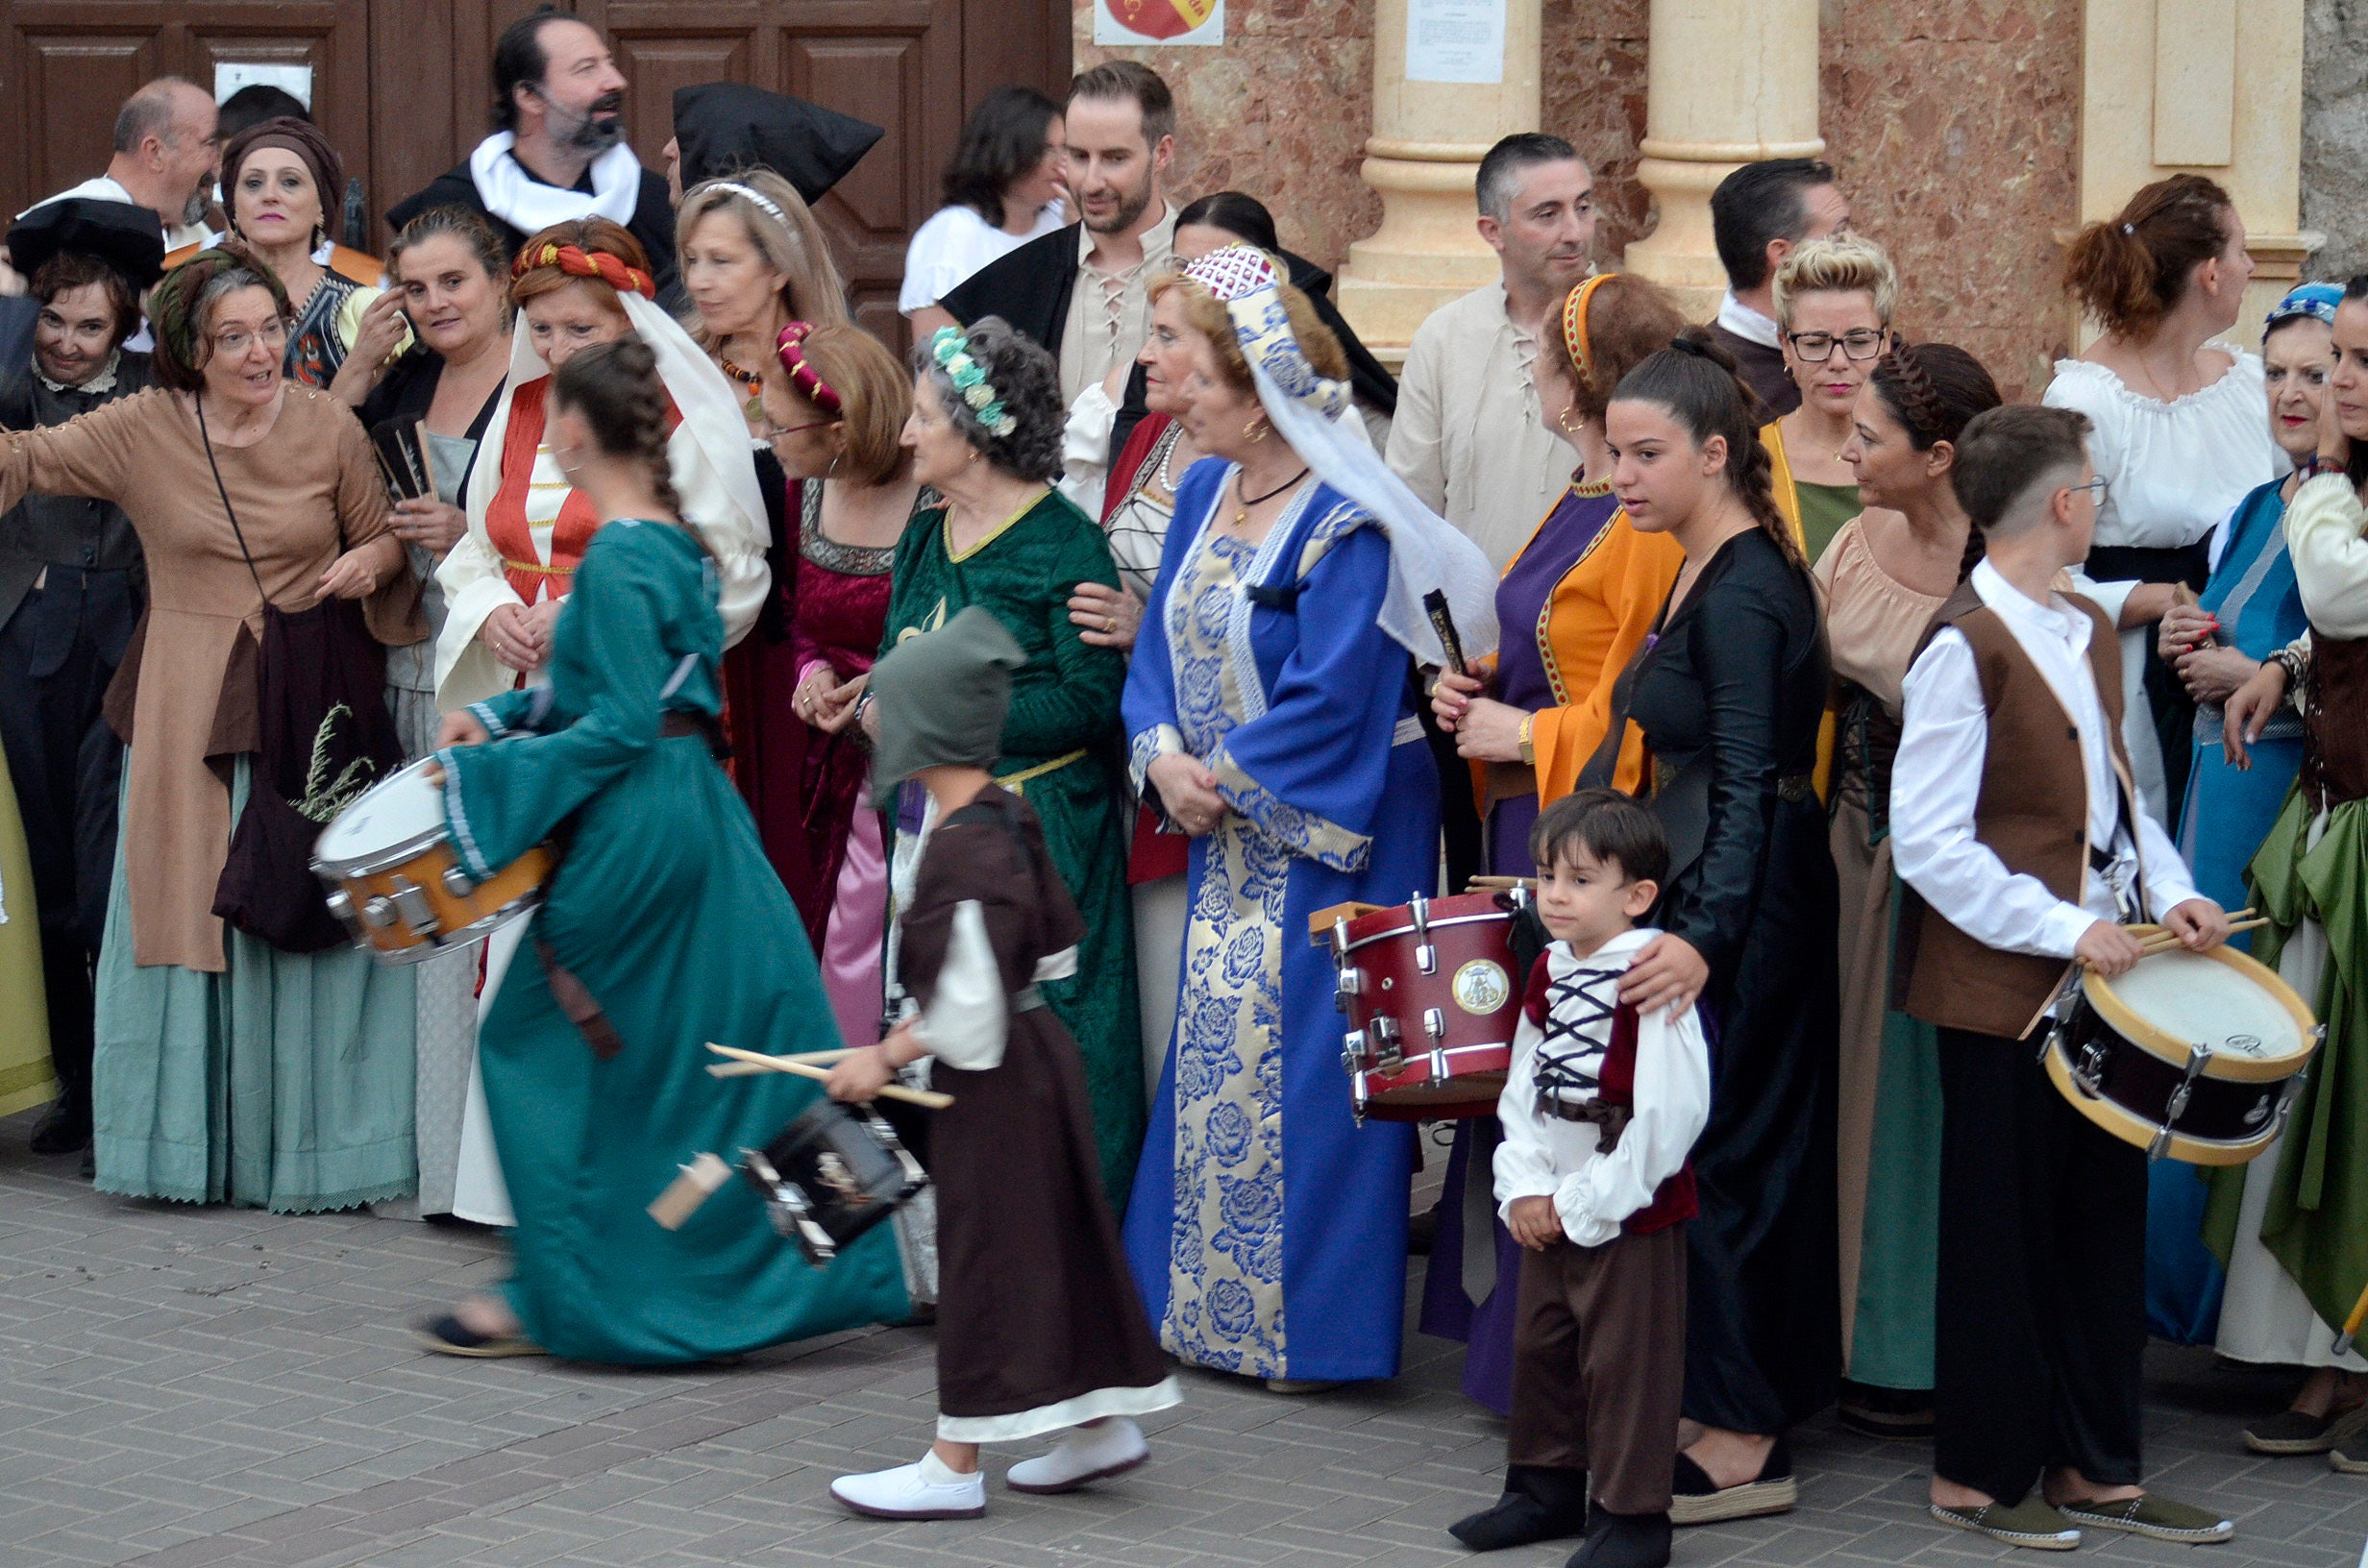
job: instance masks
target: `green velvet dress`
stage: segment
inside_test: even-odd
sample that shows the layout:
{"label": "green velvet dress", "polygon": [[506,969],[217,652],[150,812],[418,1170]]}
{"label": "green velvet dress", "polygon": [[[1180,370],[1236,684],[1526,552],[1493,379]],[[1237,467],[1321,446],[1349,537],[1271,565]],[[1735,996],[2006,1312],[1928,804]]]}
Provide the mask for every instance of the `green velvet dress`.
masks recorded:
{"label": "green velvet dress", "polygon": [[[554,634],[551,682],[475,705],[494,743],[444,750],[447,806],[463,864],[481,877],[559,830],[569,834],[564,860],[487,1017],[478,1043],[490,1121],[517,1220],[508,1299],[530,1337],[561,1358],[642,1365],[691,1361],[909,1314],[890,1228],[879,1226],[818,1270],[769,1227],[753,1190],[736,1179],[715,1193],[678,1232],[659,1228],[645,1208],[698,1153],[737,1154],[770,1139],[820,1091],[817,1083],[781,1074],[713,1080],[707,1041],[780,1054],[837,1046],[837,1031],[799,914],[766,860],[749,813],[702,737],[660,734],[669,712],[711,720],[719,713],[722,637],[713,570],[697,540],[675,526],[622,520],[602,527],[582,559]],[[537,943],[587,988],[623,1042],[603,1061],[556,1004]]]}
{"label": "green velvet dress", "polygon": [[1119,707],[1127,669],[1122,653],[1086,644],[1070,619],[1066,600],[1078,581],[1121,585],[1103,531],[1065,499],[1048,490],[1042,499],[957,558],[950,549],[945,508],[917,511],[898,547],[883,651],[975,603],[993,612],[1029,656],[1015,674],[996,777],[1005,790],[1024,798],[1040,821],[1051,860],[1073,895],[1085,928],[1074,978],[1042,983],[1043,995],[1081,1048],[1107,1199],[1122,1212],[1130,1189],[1147,1119],[1126,865],[1131,812]]}

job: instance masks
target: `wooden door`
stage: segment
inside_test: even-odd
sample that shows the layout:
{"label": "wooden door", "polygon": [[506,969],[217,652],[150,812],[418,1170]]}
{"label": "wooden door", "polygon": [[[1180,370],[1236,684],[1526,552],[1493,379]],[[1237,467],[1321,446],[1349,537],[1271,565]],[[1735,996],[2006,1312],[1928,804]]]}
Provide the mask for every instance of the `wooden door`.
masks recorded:
{"label": "wooden door", "polygon": [[313,113],[334,145],[351,150],[370,144],[372,124],[369,5],[366,0],[111,0],[69,4],[62,0],[11,0],[0,4],[0,204],[10,215],[53,192],[102,173],[111,156],[113,121],[122,103],[140,84],[161,75],[183,75],[210,90],[218,62],[306,64],[313,73]]}

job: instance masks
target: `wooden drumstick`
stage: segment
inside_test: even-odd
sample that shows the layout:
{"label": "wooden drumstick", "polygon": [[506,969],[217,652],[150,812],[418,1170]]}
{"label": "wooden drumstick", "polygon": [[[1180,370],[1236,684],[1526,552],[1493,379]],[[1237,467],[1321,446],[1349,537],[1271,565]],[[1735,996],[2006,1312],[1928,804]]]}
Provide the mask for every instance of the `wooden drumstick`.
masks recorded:
{"label": "wooden drumstick", "polygon": [[[769,1065],[734,1061],[710,1065],[706,1069],[713,1078],[731,1078],[755,1075],[776,1070]],[[826,1066],[833,1065],[853,1053],[851,1047],[824,1051],[789,1054],[777,1060]]]}
{"label": "wooden drumstick", "polygon": [[[2174,933],[2162,931],[2140,938],[2142,956],[2149,956],[2169,951],[2183,946],[2182,940]],[[2236,921],[2229,927],[2229,935],[2254,930],[2273,923],[2267,917]]]}
{"label": "wooden drumstick", "polygon": [[2332,1343],[2332,1353],[2339,1358],[2351,1352],[2355,1338],[2364,1322],[2368,1320],[2368,1287],[2364,1287]]}
{"label": "wooden drumstick", "polygon": [[[753,1065],[757,1069],[782,1072],[825,1081],[830,1076],[827,1069],[792,1057],[774,1057],[708,1041],[707,1049],[737,1062]],[[937,1091],[909,1089],[900,1084],[892,1083],[881,1087],[880,1095],[931,1109],[946,1109],[953,1103],[953,1097]]]}
{"label": "wooden drumstick", "polygon": [[1511,890],[1517,888],[1527,888],[1534,891],[1538,885],[1537,879],[1513,876],[1492,875],[1476,875],[1467,879],[1467,892],[1481,891]]}

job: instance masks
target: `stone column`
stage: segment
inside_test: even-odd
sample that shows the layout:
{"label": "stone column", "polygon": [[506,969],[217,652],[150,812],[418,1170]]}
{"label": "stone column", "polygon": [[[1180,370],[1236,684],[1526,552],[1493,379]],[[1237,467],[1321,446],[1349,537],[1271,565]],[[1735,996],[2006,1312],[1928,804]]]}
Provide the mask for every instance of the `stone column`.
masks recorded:
{"label": "stone column", "polygon": [[1505,10],[1502,81],[1487,85],[1407,80],[1408,0],[1376,0],[1372,124],[1361,178],[1382,197],[1384,213],[1376,233],[1351,244],[1336,288],[1339,307],[1368,347],[1394,369],[1402,362],[1414,331],[1434,308],[1498,277],[1497,258],[1475,231],[1474,183],[1480,159],[1502,135],[1538,129],[1541,112],[1540,0],[1501,0]]}
{"label": "stone column", "polygon": [[1714,313],[1726,282],[1713,238],[1708,198],[1722,179],[1742,162],[1791,157],[1819,158],[1826,146],[1818,135],[1819,42],[1817,0],[1652,0],[1649,15],[1647,132],[1637,175],[1655,199],[1660,220],[1651,234],[1628,247],[1623,266],[1671,289],[1689,315],[1707,322]]}

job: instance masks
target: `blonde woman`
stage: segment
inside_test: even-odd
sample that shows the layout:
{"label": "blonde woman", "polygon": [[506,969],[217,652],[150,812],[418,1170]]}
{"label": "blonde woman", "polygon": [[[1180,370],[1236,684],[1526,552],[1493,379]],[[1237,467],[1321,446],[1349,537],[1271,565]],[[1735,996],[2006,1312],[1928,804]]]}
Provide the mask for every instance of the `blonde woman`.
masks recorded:
{"label": "blonde woman", "polygon": [[1842,526],[1860,513],[1857,474],[1843,454],[1855,433],[1854,415],[1860,392],[1888,341],[1897,295],[1896,271],[1881,247],[1858,234],[1842,233],[1808,242],[1789,254],[1775,274],[1772,290],[1787,375],[1800,390],[1800,406],[1762,428],[1761,440],[1772,457],[1774,498],[1809,562],[1817,562]]}
{"label": "blonde woman", "polygon": [[786,180],[767,169],[754,169],[697,184],[687,192],[677,215],[678,252],[683,285],[695,310],[686,328],[732,383],[751,430],[761,435],[768,427],[763,408],[766,387],[783,381],[775,348],[781,329],[800,319],[822,327],[850,321],[845,286],[811,210]]}

